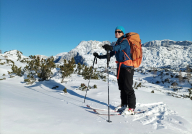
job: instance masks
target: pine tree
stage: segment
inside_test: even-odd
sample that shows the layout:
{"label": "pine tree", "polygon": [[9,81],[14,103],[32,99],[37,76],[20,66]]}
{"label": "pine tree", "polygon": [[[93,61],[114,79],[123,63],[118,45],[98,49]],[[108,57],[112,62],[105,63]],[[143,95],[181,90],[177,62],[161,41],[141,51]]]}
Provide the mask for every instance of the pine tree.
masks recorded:
{"label": "pine tree", "polygon": [[81,75],[81,71],[83,67],[83,65],[81,65],[80,61],[77,66],[78,75]]}
{"label": "pine tree", "polygon": [[190,69],[189,64],[186,69],[188,82],[190,81],[191,77],[191,67]]}
{"label": "pine tree", "polygon": [[88,67],[86,65],[83,70],[82,75],[83,76],[85,80],[90,78],[90,76],[91,72],[90,72]]}
{"label": "pine tree", "polygon": [[76,66],[75,63],[75,59],[73,58],[67,62],[66,58],[65,60],[64,58],[64,65],[60,66],[60,69],[62,73],[62,79],[61,83],[65,80],[63,79],[71,75],[74,71],[74,67]]}
{"label": "pine tree", "polygon": [[93,70],[92,68],[94,68],[92,66],[88,67],[89,66],[84,66],[83,73],[82,71],[82,75],[86,81],[86,79],[91,79],[89,78],[94,79],[98,79],[98,74],[94,73],[96,72],[96,69]]}
{"label": "pine tree", "polygon": [[17,57],[18,57],[17,61],[20,61],[21,59],[21,54],[23,54],[23,53],[17,50]]}

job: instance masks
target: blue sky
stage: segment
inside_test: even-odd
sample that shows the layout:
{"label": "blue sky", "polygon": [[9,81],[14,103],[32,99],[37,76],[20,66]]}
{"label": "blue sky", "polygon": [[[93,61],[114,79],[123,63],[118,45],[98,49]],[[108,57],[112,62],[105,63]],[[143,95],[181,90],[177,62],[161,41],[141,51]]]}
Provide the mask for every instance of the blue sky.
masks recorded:
{"label": "blue sky", "polygon": [[168,39],[176,41],[183,41],[185,40],[192,41],[192,0],[0,0],[1,4],[0,37],[0,48],[3,52],[16,49],[22,52],[26,56],[39,54],[49,56],[55,55],[62,52],[68,52],[75,47],[82,41],[96,40],[97,41],[108,41],[112,42],[116,40],[114,33],[116,26],[120,25],[124,27],[126,32],[135,32],[139,33],[143,43],[154,40],[159,40]]}

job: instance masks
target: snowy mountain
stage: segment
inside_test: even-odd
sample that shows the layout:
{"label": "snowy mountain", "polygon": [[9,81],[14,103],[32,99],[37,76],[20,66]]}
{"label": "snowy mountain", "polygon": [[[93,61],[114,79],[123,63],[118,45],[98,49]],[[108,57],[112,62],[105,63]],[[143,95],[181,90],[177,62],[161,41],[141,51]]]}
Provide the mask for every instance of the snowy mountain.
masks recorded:
{"label": "snowy mountain", "polygon": [[159,41],[155,40],[157,41],[146,42],[148,43],[143,44],[143,61],[141,66],[146,67],[168,67],[168,66],[175,69],[184,68],[186,68],[187,65],[192,65],[192,42],[188,41],[175,41],[165,40]]}
{"label": "snowy mountain", "polygon": [[[106,54],[106,51],[101,47],[105,44],[111,44],[109,41],[105,41],[101,42],[97,41],[84,41],[80,42],[78,46],[73,49],[69,52],[68,53],[64,53],[63,55],[56,56],[56,57],[55,61],[58,62],[63,62],[63,59],[67,59],[68,60],[72,58],[73,56],[75,59],[77,64],[78,63],[85,64],[90,66],[94,63],[92,63],[94,58],[93,55],[94,52],[98,52],[101,56],[102,55]],[[103,66],[103,64],[104,64],[106,60],[101,61],[100,63],[100,60],[96,66]],[[115,59],[113,56],[113,61],[115,61]],[[114,67],[117,65],[113,64],[111,64],[115,66]],[[112,45],[113,44],[115,43],[112,43]]]}
{"label": "snowy mountain", "polygon": [[[141,66],[142,67],[165,67],[169,66],[172,68],[178,68],[176,67],[184,68],[188,65],[191,65],[192,61],[192,42],[188,41],[182,41],[162,40],[154,40],[156,41],[152,41],[142,44],[143,54],[143,60]],[[56,61],[58,62],[62,62],[64,58],[65,59],[71,59],[73,56],[78,64],[78,62],[83,63],[88,65],[91,66],[94,58],[92,53],[97,52],[101,55],[105,55],[106,51],[101,47],[102,45],[107,44],[115,45],[115,41],[111,43],[107,41],[103,42],[95,41],[81,41],[78,46],[70,51],[70,52],[64,54],[57,57]],[[111,60],[110,65],[112,68],[116,68],[115,57],[112,57]],[[106,66],[106,60],[99,60],[97,65],[95,66]]]}
{"label": "snowy mountain", "polygon": [[192,44],[192,42],[190,41],[180,41],[166,40],[153,40],[155,41],[150,41],[143,44],[142,45],[142,46],[147,47],[156,47],[160,46],[169,47],[170,45],[174,45],[187,46],[191,46]]}
{"label": "snowy mountain", "polygon": [[43,55],[42,55],[34,55],[40,58],[41,59],[46,59],[50,57]]}
{"label": "snowy mountain", "polygon": [[23,55],[20,51],[16,50],[12,50],[10,51],[3,53],[5,54],[0,54],[0,79],[4,78],[3,75],[8,75],[8,71],[10,72],[12,71],[11,67],[13,64],[13,63],[18,67],[24,68],[26,65],[27,64],[20,61],[30,60],[29,57]]}

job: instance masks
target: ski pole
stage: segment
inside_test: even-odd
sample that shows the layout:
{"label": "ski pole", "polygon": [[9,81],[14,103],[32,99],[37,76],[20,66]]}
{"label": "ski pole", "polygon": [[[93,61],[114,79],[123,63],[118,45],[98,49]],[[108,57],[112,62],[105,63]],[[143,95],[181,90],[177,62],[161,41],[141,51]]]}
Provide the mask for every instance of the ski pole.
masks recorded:
{"label": "ski pole", "polygon": [[[95,60],[97,62],[97,57],[94,57],[94,59],[92,69],[88,83],[88,85],[84,99],[84,104],[85,102],[85,101],[87,94],[88,89],[91,77],[94,66]],[[98,63],[96,63],[96,64],[97,64]]]}
{"label": "ski pole", "polygon": [[109,100],[109,65],[110,57],[110,53],[111,52],[107,51],[107,66],[108,80],[108,118],[107,122],[109,122],[109,123],[113,121],[110,121],[110,109],[109,105],[110,107]]}

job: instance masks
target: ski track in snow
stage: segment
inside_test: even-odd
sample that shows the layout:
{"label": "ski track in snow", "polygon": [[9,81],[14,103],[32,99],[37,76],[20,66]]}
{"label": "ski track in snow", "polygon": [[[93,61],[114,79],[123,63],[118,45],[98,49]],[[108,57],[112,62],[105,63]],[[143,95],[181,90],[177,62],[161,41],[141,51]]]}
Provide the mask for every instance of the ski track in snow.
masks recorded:
{"label": "ski track in snow", "polygon": [[[178,116],[176,112],[166,107],[166,106],[167,105],[162,102],[156,102],[158,103],[153,103],[143,104],[137,103],[136,110],[137,111],[143,111],[145,112],[134,114],[136,115],[122,115],[125,119],[124,123],[125,122],[126,123],[130,122],[130,118],[134,121],[140,122],[143,125],[150,125],[152,126],[154,130],[163,129],[170,129],[177,132],[187,134],[189,133],[189,131],[184,125],[190,126],[190,124],[179,116]],[[101,119],[98,118],[97,120],[98,122],[102,122]],[[102,112],[104,113],[103,110]],[[105,113],[107,112],[106,110]],[[103,115],[98,115],[101,116]],[[105,114],[104,117],[106,116]],[[122,123],[121,121],[120,123]]]}
{"label": "ski track in snow", "polygon": [[182,122],[176,112],[167,108],[165,103],[164,105],[163,101],[158,103],[144,104],[137,104],[137,108],[138,110],[143,109],[141,110],[145,109],[146,111],[145,113],[139,114],[134,115],[133,120],[134,121],[138,121],[144,125],[147,125],[151,124],[152,125],[154,129],[160,129],[164,128],[167,129],[167,128],[171,129],[175,129],[179,131],[184,132],[183,129],[184,131],[183,123],[185,122]]}
{"label": "ski track in snow", "polygon": [[[136,107],[136,111],[144,111],[144,113],[140,113],[133,115],[135,116],[127,115],[121,115],[126,118],[131,117],[132,119],[132,121],[136,121],[141,123],[143,125],[151,125],[155,130],[162,129],[170,129],[184,134],[188,134],[189,130],[185,128],[184,124],[189,126],[188,122],[187,122],[179,116],[178,116],[176,112],[166,107],[166,106],[167,105],[162,102],[158,102],[156,103],[146,103],[148,104],[137,103]],[[60,92],[57,93],[65,97],[62,99],[61,97],[61,102],[65,102],[65,103],[74,105],[80,107],[85,108],[90,112],[95,113],[91,110],[86,108],[86,107],[85,103],[79,102],[78,101],[74,96],[71,96],[60,91]],[[106,120],[106,116],[105,114],[103,119],[102,115],[98,115],[101,117],[96,119],[98,123],[99,122],[102,122]],[[44,90],[48,91],[49,92],[54,92],[47,86],[43,85],[39,86]],[[97,93],[97,95],[101,95],[104,93],[100,91],[100,92]],[[125,120],[125,123],[128,123],[129,121],[130,120]],[[70,101],[66,101],[65,98],[68,98],[69,100]],[[92,102],[91,105],[93,105],[96,103]],[[114,104],[117,102],[112,102],[110,103]],[[50,88],[51,86],[53,84],[50,84]],[[70,80],[68,81],[72,81],[74,80]],[[100,101],[101,103],[103,102],[101,101]],[[87,99],[89,98],[88,96]]]}

